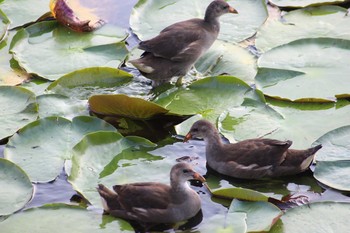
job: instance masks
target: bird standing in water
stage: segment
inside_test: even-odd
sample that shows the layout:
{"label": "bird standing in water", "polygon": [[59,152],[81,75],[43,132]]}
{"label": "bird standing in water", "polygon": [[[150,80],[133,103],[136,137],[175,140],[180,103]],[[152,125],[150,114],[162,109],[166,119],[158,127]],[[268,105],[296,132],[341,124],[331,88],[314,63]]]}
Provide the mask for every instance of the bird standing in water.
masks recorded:
{"label": "bird standing in water", "polygon": [[215,0],[207,7],[204,19],[196,18],[176,23],[169,26],[162,30],[159,35],[149,40],[139,42],[138,48],[145,51],[139,59],[128,61],[139,70],[142,75],[152,80],[153,88],[159,85],[170,81],[171,78],[176,76],[181,77],[187,73],[195,62],[199,59],[202,54],[207,51],[217,38],[220,30],[219,17],[227,13],[238,14],[236,10],[223,0]]}

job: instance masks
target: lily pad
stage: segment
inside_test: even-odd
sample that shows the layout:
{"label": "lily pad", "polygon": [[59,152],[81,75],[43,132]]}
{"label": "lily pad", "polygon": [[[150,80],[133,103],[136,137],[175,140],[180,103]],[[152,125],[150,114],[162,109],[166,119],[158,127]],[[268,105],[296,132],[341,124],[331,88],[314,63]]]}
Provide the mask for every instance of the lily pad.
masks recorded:
{"label": "lily pad", "polygon": [[10,50],[14,57],[25,70],[29,73],[35,74],[49,80],[55,80],[64,75],[73,71],[89,67],[118,67],[125,58],[128,52],[124,42],[119,42],[125,39],[126,35],[124,31],[111,25],[102,27],[101,29],[90,33],[83,34],[72,31],[60,25],[56,22],[41,22],[20,30],[16,34],[11,44]]}
{"label": "lily pad", "polygon": [[32,208],[11,216],[0,223],[1,231],[8,232],[29,232],[44,233],[48,232],[55,233],[67,232],[71,231],[74,232],[88,232],[93,233],[97,232],[110,233],[115,233],[116,229],[120,232],[134,232],[130,224],[123,220],[114,218],[110,216],[95,212],[89,211],[84,208],[76,206],[72,206],[61,204],[51,204],[36,208]]}
{"label": "lily pad", "polygon": [[210,77],[199,80],[191,84],[185,89],[180,89],[167,95],[161,96],[156,100],[156,103],[168,109],[173,113],[184,115],[191,115],[200,114],[205,118],[214,121],[225,109],[239,105],[243,102],[244,98],[251,95],[255,95],[255,91],[247,84],[241,80],[231,76],[218,76],[216,77]]}
{"label": "lily pad", "polygon": [[46,95],[41,95],[37,97],[37,102],[39,106],[39,118],[43,118],[51,116],[63,117],[71,120],[75,117],[84,115],[88,116],[89,114],[88,110],[87,101],[83,100],[72,99],[68,97],[62,95],[54,94],[44,94]]}
{"label": "lily pad", "polygon": [[11,28],[13,28],[21,26],[28,23],[36,21],[40,16],[49,11],[49,0],[5,0],[1,2],[0,3],[0,7],[2,11],[6,14],[11,23]]}
{"label": "lily pad", "polygon": [[281,217],[282,221],[275,225],[269,233],[293,233],[316,232],[347,232],[349,225],[347,216],[350,212],[350,203],[321,202],[319,203],[313,203],[290,209]]}
{"label": "lily pad", "polygon": [[261,193],[254,190],[236,187],[234,188],[227,188],[214,190],[212,191],[213,197],[229,199],[237,199],[251,201],[262,201],[267,202],[269,198],[269,197]]}
{"label": "lily pad", "polygon": [[350,182],[348,178],[348,177],[350,170],[350,160],[340,160],[336,161],[318,161],[314,173],[314,177],[319,181],[324,184],[325,184],[330,187],[339,190],[346,191],[350,191]]}
{"label": "lily pad", "polygon": [[[345,40],[325,38],[319,38],[317,39],[301,39],[279,47],[270,50],[262,55],[258,60],[258,65],[259,69],[256,78],[256,82],[257,86],[264,94],[275,98],[292,100],[293,101],[334,101],[335,98],[350,97],[350,80],[347,74],[350,73],[350,67],[346,59],[350,56],[350,40]],[[291,75],[281,75],[281,72],[295,72]],[[314,87],[317,82],[317,88]]]}
{"label": "lily pad", "polygon": [[21,209],[28,203],[31,198],[33,194],[34,189],[28,177],[22,169],[12,162],[5,159],[0,158],[0,187],[1,185],[0,194],[0,216],[9,215]]}
{"label": "lily pad", "polygon": [[5,37],[7,33],[9,21],[2,11],[0,9],[0,42],[2,42]]}
{"label": "lily pad", "polygon": [[75,117],[72,121],[59,117],[51,117],[40,119],[29,124],[24,127],[15,135],[11,137],[4,151],[5,158],[9,159],[22,167],[26,171],[32,182],[48,182],[54,180],[60,173],[63,167],[64,161],[71,158],[71,151],[74,145],[79,142],[84,135],[91,132],[104,130],[107,131],[115,131],[115,128],[107,123],[97,118],[85,116],[78,117]]}
{"label": "lily pad", "polygon": [[280,7],[304,7],[314,5],[328,4],[335,3],[341,3],[347,1],[345,0],[270,0],[271,3]]}
{"label": "lily pad", "polygon": [[196,69],[200,72],[206,76],[214,76],[224,74],[231,75],[237,77],[246,82],[250,84],[254,82],[254,78],[257,72],[256,63],[256,58],[250,53],[245,49],[239,46],[224,42],[220,41],[216,41],[212,46],[207,53],[206,53],[199,59],[195,65]]}
{"label": "lily pad", "polygon": [[199,229],[201,233],[214,233],[212,232],[221,233],[246,233],[247,231],[246,217],[247,217],[245,213],[229,213],[231,212],[224,214],[217,214],[207,219],[204,223],[199,226]]}
{"label": "lily pad", "polygon": [[127,116],[134,119],[149,119],[156,116],[165,114],[170,111],[154,103],[138,98],[130,97],[126,95],[96,95],[89,98],[89,102],[90,110],[95,113],[102,115]]}
{"label": "lily pad", "polygon": [[[204,14],[207,6],[210,4],[211,0],[195,0],[189,1],[185,0],[147,1],[141,0],[135,5],[130,18],[130,23],[131,27],[141,40],[149,39],[157,35],[161,30],[170,25],[177,22],[194,18],[204,18]],[[254,35],[257,29],[267,18],[267,11],[265,1],[257,0],[231,0],[227,2],[234,7],[240,13],[237,15],[228,14],[220,17],[221,26],[218,39],[231,42],[239,42]]]}
{"label": "lily pad", "polygon": [[272,204],[268,202],[249,202],[245,201],[233,200],[229,208],[229,212],[236,213],[246,213],[247,219],[246,221],[247,225],[247,232],[268,232],[280,217],[283,213],[279,208]]}
{"label": "lily pad", "polygon": [[[165,163],[155,168],[151,161],[163,159],[161,157],[153,156],[145,152],[156,145],[143,138],[132,136],[128,137],[124,137],[120,134],[116,132],[97,132],[86,135],[73,149],[72,166],[70,175],[68,179],[75,189],[80,193],[94,206],[102,207],[101,201],[96,189],[97,183],[102,183],[110,187],[113,185],[141,181],[147,179],[151,179],[158,176],[164,179],[163,170],[166,170],[166,176],[165,180],[169,180],[169,175],[170,167]],[[158,178],[151,181],[160,180]],[[151,171],[154,167],[154,172]]]}
{"label": "lily pad", "polygon": [[334,103],[296,103],[285,101],[270,101],[270,104],[260,104],[252,105],[249,102],[238,107],[233,107],[221,115],[219,121],[219,129],[226,137],[232,141],[240,141],[245,139],[262,137],[273,138],[281,140],[293,140],[292,148],[297,149],[306,149],[319,138],[326,133],[337,128],[348,125],[349,121],[348,115],[350,112],[350,105],[337,108]]}
{"label": "lily pad", "polygon": [[259,50],[264,51],[270,50],[270,49],[299,39],[327,37],[327,38],[350,39],[350,28],[347,26],[350,22],[350,17],[343,17],[346,13],[346,9],[338,6],[321,6],[319,7],[310,7],[291,11],[283,15],[282,19],[275,19],[267,20],[264,25],[260,27],[256,36],[256,46]]}
{"label": "lily pad", "polygon": [[107,93],[114,92],[120,87],[132,80],[133,76],[126,72],[118,69],[106,67],[92,67],[74,71],[65,75],[60,78],[52,83],[47,89],[48,90],[57,94],[68,96],[75,99],[88,99],[91,95],[98,94],[105,92]]}
{"label": "lily pad", "polygon": [[0,115],[0,139],[6,138],[12,135],[19,129],[25,125],[36,119],[38,115],[38,111],[34,93],[31,92],[23,88],[19,87],[0,86],[0,104],[1,108]]}

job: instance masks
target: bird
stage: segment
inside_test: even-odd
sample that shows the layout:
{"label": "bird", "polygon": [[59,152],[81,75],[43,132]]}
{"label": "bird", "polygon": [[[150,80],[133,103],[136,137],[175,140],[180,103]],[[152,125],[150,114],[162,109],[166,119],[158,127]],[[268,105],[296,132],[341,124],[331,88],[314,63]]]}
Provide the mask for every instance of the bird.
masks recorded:
{"label": "bird", "polygon": [[316,152],[323,147],[320,145],[304,150],[288,149],[292,144],[291,140],[282,141],[274,139],[264,138],[259,138],[249,139],[233,143],[223,143],[216,127],[209,121],[203,119],[195,122],[191,127],[184,139],[185,142],[193,138],[203,138],[206,144],[206,155],[207,165],[218,173],[235,178],[246,179],[255,179],[277,177],[297,174],[307,170],[312,163]]}
{"label": "bird", "polygon": [[193,179],[205,182],[205,179],[199,173],[195,172],[190,164],[185,162],[181,162],[174,165],[170,172],[170,186],[166,184],[154,182],[132,183],[114,186],[112,191],[102,184],[98,185],[97,190],[102,200],[104,211],[115,217],[135,221],[143,225],[150,225],[174,223],[180,222],[191,218],[197,214],[201,209],[201,200],[199,196],[189,185],[187,181]]}
{"label": "bird", "polygon": [[164,29],[154,38],[140,42],[138,48],[144,51],[140,58],[128,61],[138,69],[143,76],[152,80],[152,86],[156,87],[171,80],[171,78],[176,76],[181,77],[185,75],[204,52],[208,50],[217,38],[219,33],[220,28],[219,17],[227,13],[239,14],[236,10],[223,0],[215,0],[209,4],[206,10],[204,19],[195,18],[184,21],[178,22],[169,26]]}

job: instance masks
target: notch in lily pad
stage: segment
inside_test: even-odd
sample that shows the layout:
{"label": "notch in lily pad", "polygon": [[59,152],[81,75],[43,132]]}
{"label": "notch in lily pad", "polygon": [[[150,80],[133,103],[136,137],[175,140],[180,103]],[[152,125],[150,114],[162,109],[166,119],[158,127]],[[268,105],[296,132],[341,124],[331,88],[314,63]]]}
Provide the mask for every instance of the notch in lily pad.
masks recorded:
{"label": "notch in lily pad", "polygon": [[158,140],[169,135],[169,131],[174,133],[174,126],[191,117],[193,115],[181,115],[172,113],[167,109],[157,104],[143,99],[120,94],[114,95],[95,95],[90,97],[88,101],[91,114],[103,119],[116,127],[124,135],[135,135],[144,137],[153,140]]}

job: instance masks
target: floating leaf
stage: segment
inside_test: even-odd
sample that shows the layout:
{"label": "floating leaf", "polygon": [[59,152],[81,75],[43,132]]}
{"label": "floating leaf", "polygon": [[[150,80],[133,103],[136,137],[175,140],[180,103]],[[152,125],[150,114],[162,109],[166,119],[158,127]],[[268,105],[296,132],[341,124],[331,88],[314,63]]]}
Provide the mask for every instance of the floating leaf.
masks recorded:
{"label": "floating leaf", "polygon": [[350,182],[348,178],[348,177],[350,170],[350,160],[340,160],[336,161],[318,161],[314,173],[314,177],[319,181],[324,184],[325,184],[330,187],[339,190],[346,191],[350,191]]}
{"label": "floating leaf", "polygon": [[0,216],[9,215],[21,209],[28,203],[31,198],[33,194],[34,189],[28,177],[20,167],[13,163],[5,159],[0,158],[0,188],[1,186],[0,193]]}
{"label": "floating leaf", "polygon": [[243,48],[233,44],[220,41],[216,41],[207,53],[206,53],[199,59],[195,65],[196,69],[200,72],[207,76],[214,76],[224,74],[235,76],[248,83],[254,83],[254,78],[257,72],[256,64],[256,60],[253,55]]}
{"label": "floating leaf", "polygon": [[236,140],[240,141],[245,139],[262,137],[273,138],[281,140],[289,140],[293,141],[292,148],[297,149],[305,149],[311,146],[319,137],[332,130],[349,124],[348,114],[350,113],[350,106],[346,106],[338,108],[334,103],[298,103],[279,101],[270,101],[271,104],[265,104],[251,105],[247,104],[229,109],[229,111],[221,115],[219,121],[219,129],[224,135],[232,141]]}
{"label": "floating leaf", "polygon": [[83,6],[76,1],[70,2],[66,0],[50,0],[50,9],[53,15],[58,22],[66,26],[75,31],[80,32],[90,32],[102,26],[105,22],[101,19],[100,19],[94,14],[92,10]]}
{"label": "floating leaf", "polygon": [[95,113],[103,115],[126,116],[135,119],[149,119],[155,117],[159,115],[164,115],[170,111],[156,104],[139,98],[129,97],[126,95],[96,95],[89,98],[89,102],[90,110]]}
{"label": "floating leaf", "polygon": [[235,106],[240,105],[245,97],[256,93],[246,83],[232,76],[218,76],[216,77],[210,77],[199,80],[191,84],[185,89],[180,89],[177,91],[173,92],[168,95],[160,96],[156,102],[158,104],[168,109],[173,113],[184,115],[191,115],[200,114],[205,118],[214,121],[223,111],[231,106]]}
{"label": "floating leaf", "polygon": [[133,77],[132,75],[124,71],[118,69],[106,67],[91,67],[71,72],[63,76],[57,80],[52,83],[47,89],[52,92],[63,95],[68,96],[75,99],[87,99],[96,92],[98,93],[105,92],[114,92],[121,86],[131,81]]}
{"label": "floating leaf", "polygon": [[[210,4],[211,0],[194,0],[190,1],[184,0],[179,0],[153,1],[149,0],[147,1],[139,1],[135,6],[131,14],[130,23],[131,27],[141,40],[149,39],[157,35],[161,30],[170,25],[177,22],[194,18],[204,18],[204,14],[207,6]],[[234,7],[240,13],[237,15],[227,14],[220,18],[221,25],[219,37],[219,40],[222,40],[231,42],[239,42],[254,35],[257,29],[265,20],[267,16],[267,11],[265,2],[260,0],[239,0],[233,1],[231,0],[227,2]]]}
{"label": "floating leaf", "polygon": [[245,201],[233,200],[229,208],[229,213],[246,213],[247,232],[268,232],[271,228],[276,222],[283,213],[279,208],[272,204],[268,202],[261,201],[257,202],[249,202]]}
{"label": "floating leaf", "polygon": [[293,233],[316,232],[347,232],[349,226],[348,219],[348,215],[350,211],[350,204],[348,203],[320,202],[322,203],[313,203],[290,209],[281,217],[282,221],[275,225],[269,233]]}
{"label": "floating leaf", "polygon": [[10,21],[11,25],[11,28],[13,28],[21,26],[28,23],[36,21],[39,17],[49,10],[48,5],[49,7],[49,0],[5,0],[0,2],[0,7],[1,9],[6,15]]}
{"label": "floating leaf", "polygon": [[38,115],[37,104],[36,105],[35,95],[31,92],[23,88],[19,87],[0,86],[0,104],[1,108],[0,113],[0,139],[3,139],[12,135],[19,129],[25,125],[36,119]]}
{"label": "floating leaf", "polygon": [[[274,48],[263,54],[258,60],[258,65],[259,69],[256,78],[257,87],[266,95],[280,99],[286,99],[294,101],[334,101],[335,98],[350,97],[350,80],[348,76],[350,69],[347,59],[350,55],[350,40],[346,40],[323,38],[315,39],[301,39],[279,47]],[[288,73],[281,76],[281,72]],[[317,82],[317,88],[314,87]],[[294,74],[289,73],[294,71]]]}
{"label": "floating leaf", "polygon": [[90,67],[118,67],[122,60],[124,60],[128,52],[124,42],[120,42],[126,37],[125,32],[119,28],[107,25],[99,30],[89,33],[83,34],[71,31],[63,26],[58,25],[57,22],[40,22],[23,29],[19,30],[12,41],[10,50],[14,57],[25,70],[29,73],[36,74],[46,79],[55,80],[64,75],[79,69]]}
{"label": "floating leaf", "polygon": [[39,118],[43,118],[51,116],[64,117],[68,119],[71,119],[77,116],[85,115],[88,116],[89,114],[87,105],[87,101],[83,100],[71,99],[65,96],[56,94],[44,94],[46,95],[41,95],[37,97],[37,102],[39,106]]}
{"label": "floating leaf", "polygon": [[[162,159],[159,157],[153,156],[145,152],[146,148],[151,148],[156,145],[145,139],[137,137],[124,137],[120,134],[115,132],[97,132],[86,135],[74,148],[73,151],[72,166],[70,175],[68,179],[75,189],[85,197],[92,205],[101,207],[101,201],[96,189],[97,183],[103,183],[109,187],[113,185],[138,181],[155,178],[156,173],[159,177],[164,178],[162,170],[166,170],[167,181],[169,179],[168,175],[170,170],[169,166],[165,163],[160,166],[156,169],[154,167],[154,176],[152,170],[154,166],[149,161]],[[127,172],[130,168],[133,172]],[[154,180],[159,180],[158,177]]]}
{"label": "floating leaf", "polygon": [[269,20],[262,26],[259,29],[256,38],[256,47],[262,51],[266,51],[270,49],[299,39],[310,38],[317,38],[321,37],[345,39],[350,39],[350,28],[347,26],[350,22],[350,17],[344,17],[347,9],[337,6],[322,6],[318,7],[312,7],[291,11],[283,15],[283,19],[279,20],[275,19]]}
{"label": "floating leaf", "polygon": [[221,214],[217,214],[207,219],[204,223],[199,226],[199,229],[201,233],[214,233],[212,232],[219,233],[246,233],[247,231],[246,216],[247,218],[246,214],[242,213],[226,213],[225,215]]}
{"label": "floating leaf", "polygon": [[84,208],[76,206],[72,206],[61,204],[50,204],[42,207],[29,209],[11,216],[0,223],[0,227],[3,232],[28,232],[45,233],[49,232],[54,233],[58,233],[70,231],[74,232],[109,233],[115,233],[117,228],[119,232],[134,232],[131,226],[126,221],[91,211],[89,211]]}
{"label": "floating leaf", "polygon": [[236,187],[234,188],[227,188],[214,190],[212,191],[213,197],[228,199],[237,199],[251,201],[263,201],[267,202],[269,198],[269,197],[261,193],[254,190]]}
{"label": "floating leaf", "polygon": [[115,128],[105,122],[93,117],[83,116],[74,118],[72,121],[59,117],[50,117],[41,119],[31,123],[22,128],[17,134],[11,137],[4,151],[5,158],[9,159],[22,167],[26,171],[32,182],[48,182],[54,180],[60,173],[63,167],[64,161],[71,158],[71,151],[74,145],[79,142],[84,135],[91,132],[103,130],[110,131],[115,131]]}
{"label": "floating leaf", "polygon": [[271,3],[280,7],[304,7],[312,5],[328,4],[333,3],[340,3],[345,1],[347,0],[270,0]]}

